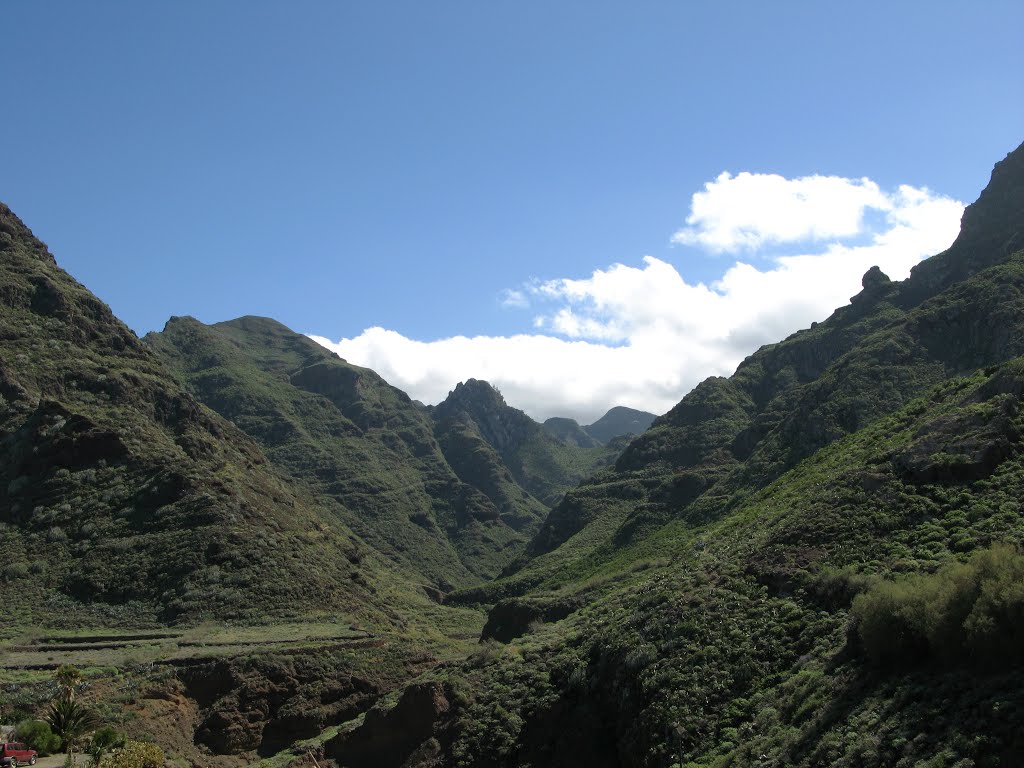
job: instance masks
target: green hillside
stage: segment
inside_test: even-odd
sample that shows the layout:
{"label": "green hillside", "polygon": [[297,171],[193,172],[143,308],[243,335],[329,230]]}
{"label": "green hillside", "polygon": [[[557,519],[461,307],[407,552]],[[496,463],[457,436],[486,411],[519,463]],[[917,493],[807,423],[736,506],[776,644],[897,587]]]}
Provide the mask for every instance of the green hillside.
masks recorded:
{"label": "green hillside", "polygon": [[545,508],[501,475],[500,460],[488,455],[478,460],[482,467],[448,466],[427,411],[371,371],[349,364],[307,338],[268,318],[247,317],[206,327],[192,318],[172,318],[161,333],[148,334],[144,342],[163,358],[193,395],[260,443],[272,463],[315,495],[322,505],[366,542],[391,560],[420,575],[432,587],[445,591],[495,576],[520,551],[539,524]]}
{"label": "green hillside", "polygon": [[[612,472],[594,478],[555,508],[531,546],[533,555],[551,551],[601,517],[603,526],[614,525],[616,543],[622,544],[680,516],[698,521],[717,516],[825,445],[870,423],[947,378],[1024,354],[1024,302],[1019,262],[1013,250],[1020,247],[1024,204],[1024,153],[1019,149],[998,165],[981,199],[965,211],[963,233],[949,250],[920,264],[906,282],[892,283],[875,268],[865,274],[863,290],[830,318],[777,344],[766,346],[745,360],[732,378],[709,378],[627,447]],[[977,221],[998,222],[1001,234],[994,238],[978,228]],[[599,509],[606,506],[622,508],[613,524]],[[968,274],[961,264],[974,263],[976,271]],[[959,282],[935,275],[961,275]]]}
{"label": "green hillside", "polygon": [[[491,612],[502,615],[514,645],[496,647],[447,679],[475,694],[456,717],[450,764],[656,766],[678,761],[717,766],[775,765],[818,766],[1013,765],[1019,749],[1024,673],[1018,640],[1024,556],[986,551],[994,542],[1024,543],[1024,525],[1019,500],[1024,489],[1023,358],[963,379],[952,379],[863,430],[832,444],[746,499],[722,519],[696,526],[680,518],[627,548],[608,548],[551,575],[527,597],[507,599]],[[942,569],[984,551],[975,573],[949,578]],[[915,573],[943,576],[937,586],[905,581]],[[865,599],[852,619],[850,601],[860,593]],[[872,609],[882,614],[869,628]]]}
{"label": "green hillside", "polygon": [[369,550],[338,517],[325,516],[314,499],[277,473],[259,446],[234,425],[207,409],[181,388],[166,367],[97,298],[58,267],[48,249],[5,206],[0,208],[0,530],[0,594],[6,603],[20,606],[17,626],[194,622],[204,618],[260,620],[324,614],[344,616],[372,626],[393,626],[395,605],[420,598],[377,557],[361,555]]}

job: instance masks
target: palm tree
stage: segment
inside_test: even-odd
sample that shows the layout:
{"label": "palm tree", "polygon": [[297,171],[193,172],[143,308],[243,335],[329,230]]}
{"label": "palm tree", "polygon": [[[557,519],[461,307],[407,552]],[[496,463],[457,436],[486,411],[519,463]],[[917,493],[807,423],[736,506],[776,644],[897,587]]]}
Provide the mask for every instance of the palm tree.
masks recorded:
{"label": "palm tree", "polygon": [[46,721],[50,724],[52,731],[61,737],[69,756],[68,763],[75,765],[74,750],[79,739],[99,726],[99,719],[93,711],[81,705],[70,698],[62,697],[52,703],[46,717]]}
{"label": "palm tree", "polygon": [[80,671],[73,666],[65,664],[59,667],[55,674],[55,678],[58,686],[61,698],[72,700],[75,698],[76,689],[83,683],[84,679]]}

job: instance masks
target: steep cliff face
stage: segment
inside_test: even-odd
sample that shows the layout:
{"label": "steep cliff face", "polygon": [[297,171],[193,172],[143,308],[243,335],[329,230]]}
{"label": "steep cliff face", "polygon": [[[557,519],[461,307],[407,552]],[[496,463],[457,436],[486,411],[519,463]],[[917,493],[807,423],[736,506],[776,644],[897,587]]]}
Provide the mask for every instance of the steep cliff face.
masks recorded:
{"label": "steep cliff face", "polygon": [[962,218],[960,235],[950,249],[919,264],[912,270],[911,278],[901,286],[901,305],[911,306],[989,267],[1000,264],[1009,256],[1024,249],[1021,219],[1024,214],[1024,151],[1019,147],[994,166],[989,183],[977,201],[967,207]]}

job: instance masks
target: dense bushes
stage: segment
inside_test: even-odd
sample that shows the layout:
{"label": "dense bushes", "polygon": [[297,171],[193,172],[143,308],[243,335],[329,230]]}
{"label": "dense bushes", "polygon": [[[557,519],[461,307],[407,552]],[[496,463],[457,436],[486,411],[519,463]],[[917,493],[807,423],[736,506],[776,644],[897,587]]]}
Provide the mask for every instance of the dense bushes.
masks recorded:
{"label": "dense bushes", "polygon": [[156,744],[145,742],[129,741],[125,745],[114,750],[104,762],[104,768],[161,768],[164,764],[164,755],[162,749]]}
{"label": "dense bushes", "polygon": [[854,599],[852,610],[865,651],[870,659],[880,664],[910,663],[934,660],[950,665],[967,663],[990,664],[1024,661],[1024,556],[1012,546],[997,544],[974,555],[968,562],[947,565],[933,574],[913,576],[897,581],[882,581]]}
{"label": "dense bushes", "polygon": [[18,724],[16,730],[17,738],[27,744],[30,748],[35,750],[42,756],[58,752],[61,747],[61,740],[59,736],[53,733],[49,724],[41,720],[27,720]]}

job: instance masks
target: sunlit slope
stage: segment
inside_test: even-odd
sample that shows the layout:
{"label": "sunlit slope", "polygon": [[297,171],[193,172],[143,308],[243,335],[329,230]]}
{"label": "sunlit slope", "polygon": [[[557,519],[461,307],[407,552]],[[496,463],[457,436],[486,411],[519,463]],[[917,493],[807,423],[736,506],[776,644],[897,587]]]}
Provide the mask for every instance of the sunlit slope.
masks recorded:
{"label": "sunlit slope", "polygon": [[[387,557],[421,574],[424,582],[442,591],[493,576],[524,548],[544,512],[542,505],[513,484],[470,484],[450,466],[434,433],[434,425],[426,410],[371,371],[348,363],[309,339],[268,318],[246,317],[208,327],[191,318],[172,318],[161,333],[149,334],[144,342],[161,355],[193,394],[260,443],[274,464],[313,493],[330,512]],[[490,470],[501,470],[497,457],[482,457]]]}

